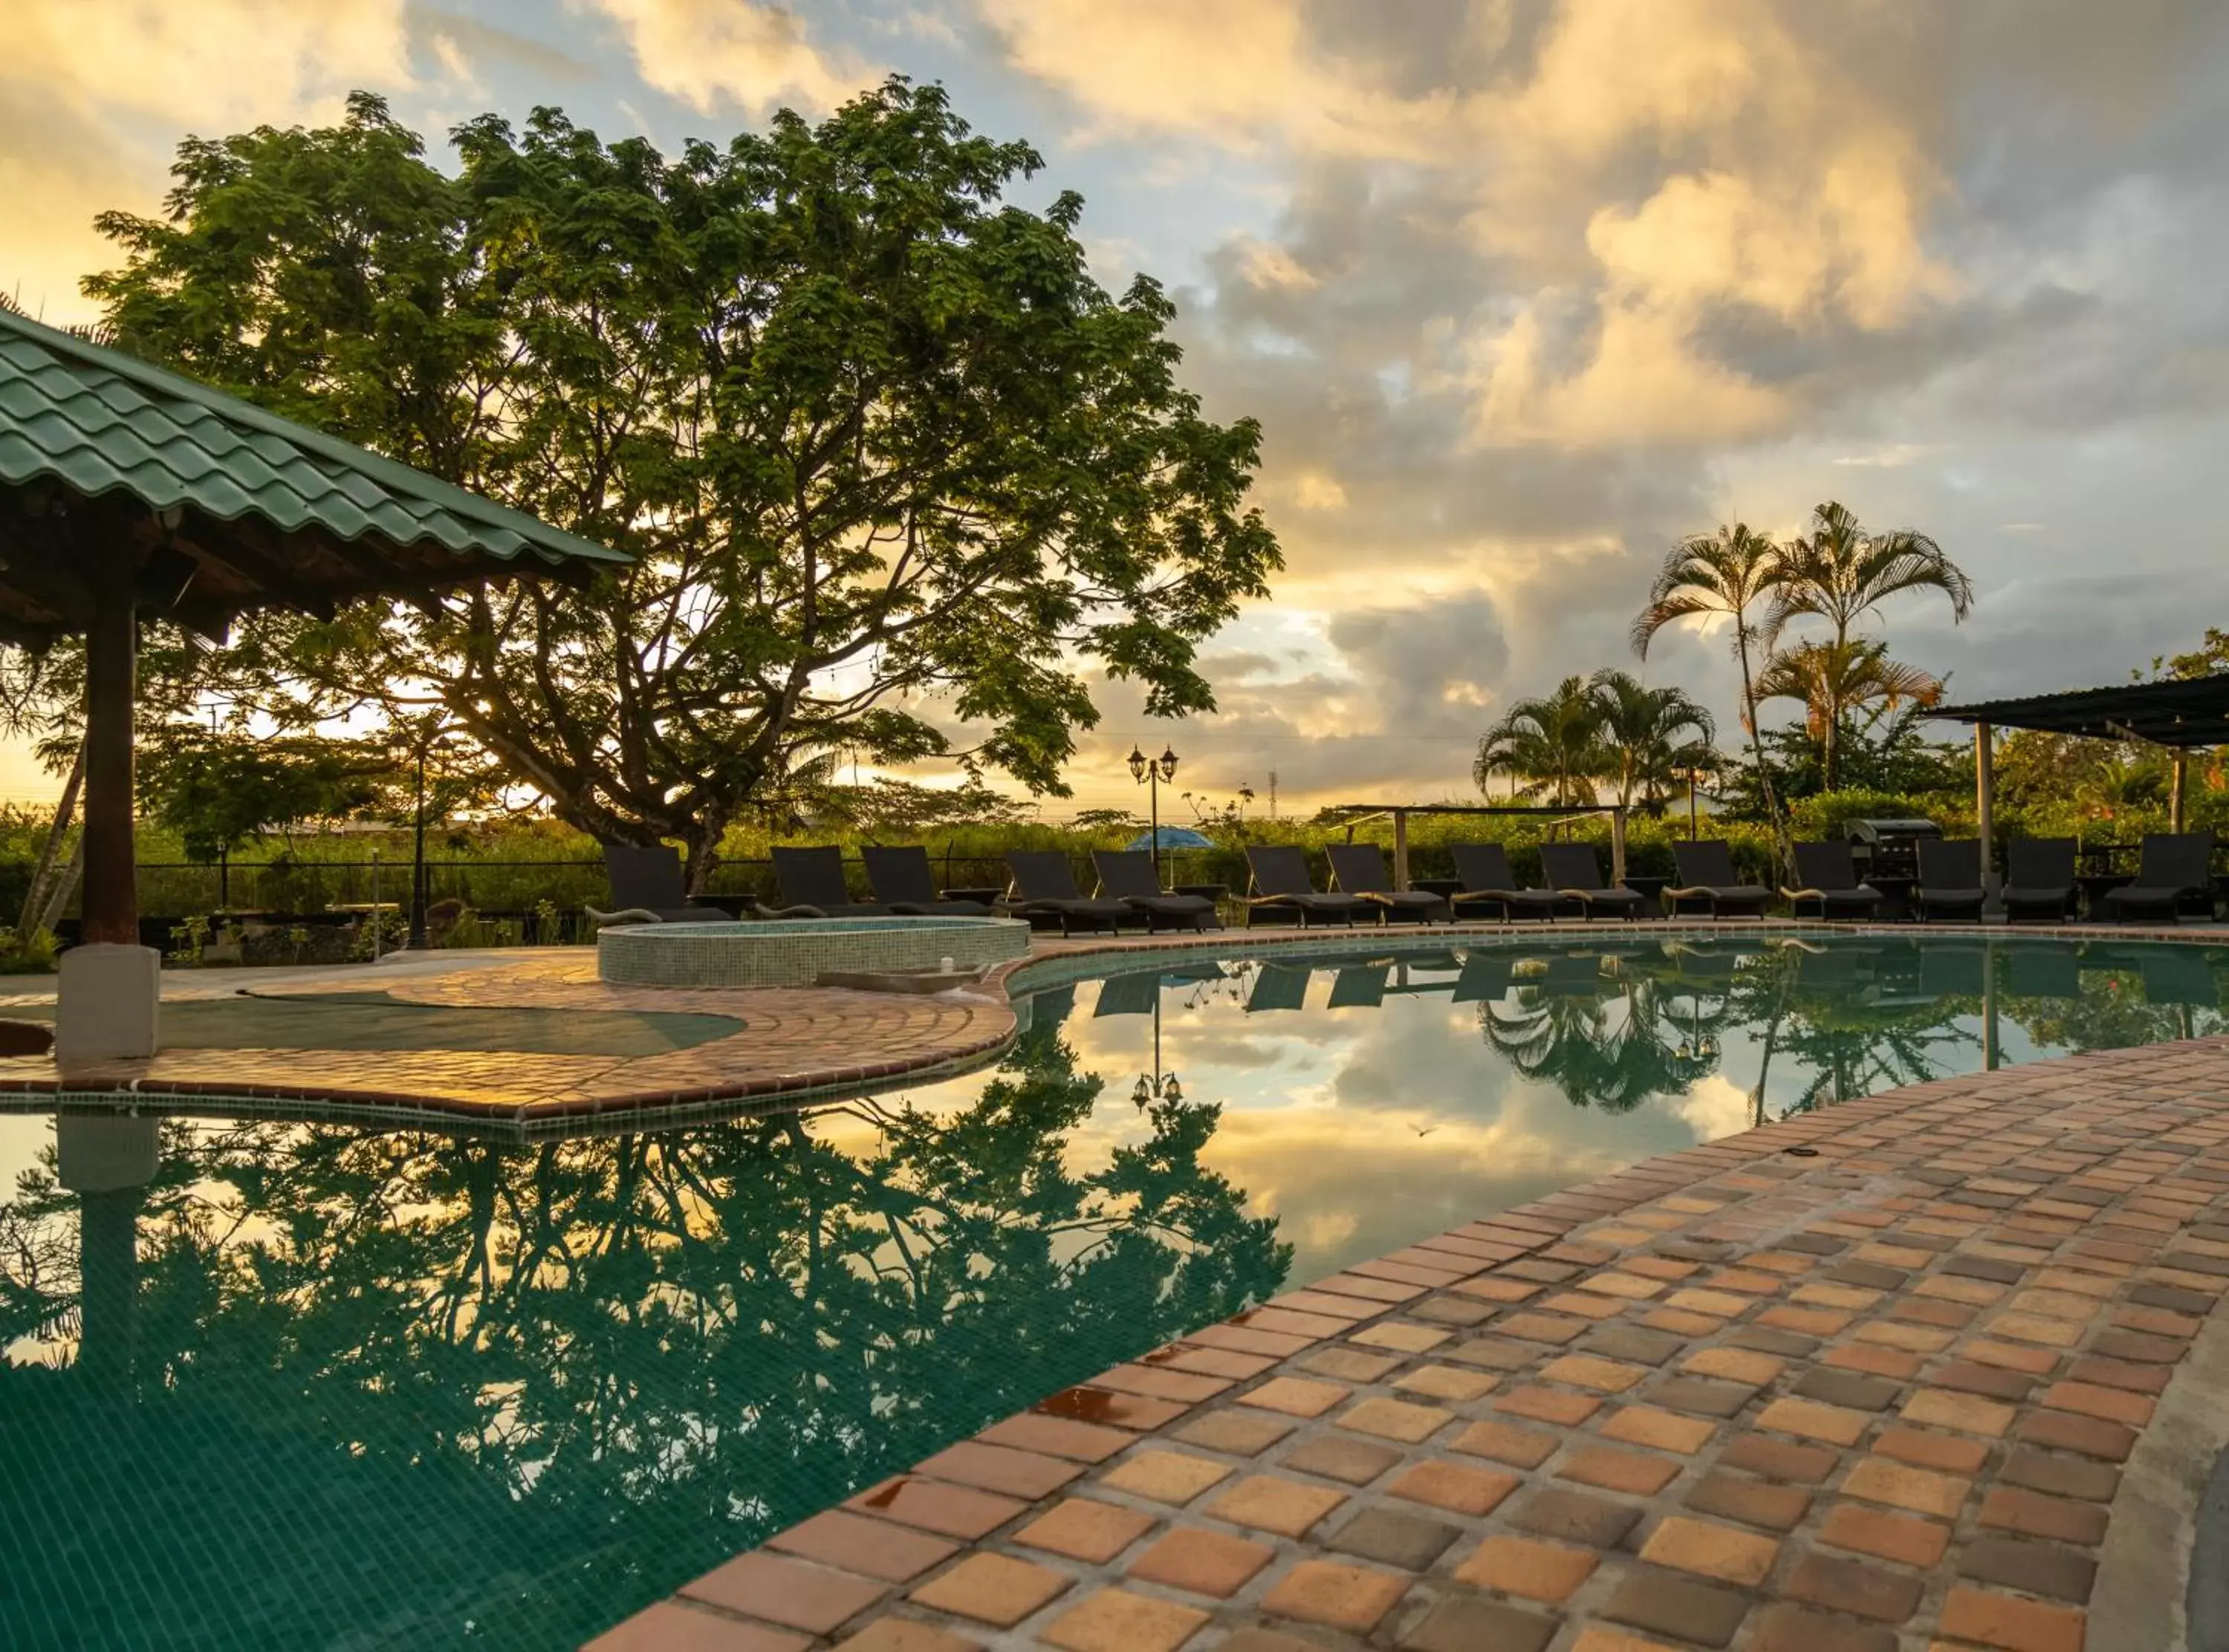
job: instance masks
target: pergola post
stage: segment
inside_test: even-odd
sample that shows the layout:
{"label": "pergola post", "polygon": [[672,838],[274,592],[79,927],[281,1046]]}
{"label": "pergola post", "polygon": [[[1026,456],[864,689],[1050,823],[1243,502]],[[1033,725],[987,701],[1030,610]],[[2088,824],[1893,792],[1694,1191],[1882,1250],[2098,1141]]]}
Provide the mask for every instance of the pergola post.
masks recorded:
{"label": "pergola post", "polygon": [[2177,835],[2184,831],[2185,824],[2188,752],[2187,748],[2176,747],[2173,759],[2170,808],[2170,830]]}
{"label": "pergola post", "polygon": [[106,558],[94,574],[92,612],[87,632],[84,855],[80,944],[65,951],[60,960],[55,1042],[56,1059],[64,1063],[151,1056],[157,1047],[161,955],[139,943],[133,826],[133,732],[137,636],[131,559],[119,554]]}
{"label": "pergola post", "polygon": [[1995,865],[1993,831],[1994,761],[1992,726],[1985,720],[1975,724],[1975,743],[1976,770],[1976,828],[1984,884],[1988,884]]}
{"label": "pergola post", "polygon": [[1393,847],[1393,880],[1397,892],[1410,889],[1410,876],[1407,811],[1402,808],[1392,810]]}
{"label": "pergola post", "polygon": [[1624,805],[1614,807],[1611,812],[1611,868],[1610,885],[1614,888],[1622,886],[1625,878],[1627,848],[1627,818]]}

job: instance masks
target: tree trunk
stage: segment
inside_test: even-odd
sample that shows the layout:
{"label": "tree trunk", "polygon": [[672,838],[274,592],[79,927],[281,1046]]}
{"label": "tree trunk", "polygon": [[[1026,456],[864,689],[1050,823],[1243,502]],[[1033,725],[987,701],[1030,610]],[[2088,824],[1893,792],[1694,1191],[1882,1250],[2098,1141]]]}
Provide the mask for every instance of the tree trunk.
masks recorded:
{"label": "tree trunk", "polygon": [[1763,750],[1748,646],[1748,634],[1744,626],[1737,636],[1742,673],[1745,720],[1768,816],[1773,832],[1783,869],[1792,879],[1794,875],[1792,846]]}
{"label": "tree trunk", "polygon": [[76,838],[68,863],[60,876],[54,880],[43,909],[39,914],[36,926],[50,932],[56,926],[82,875],[85,855],[85,836],[81,831]]}
{"label": "tree trunk", "polygon": [[27,936],[39,927],[52,928],[53,919],[48,916],[48,908],[66,901],[81,861],[82,844],[81,834],[67,876],[63,876],[58,903],[51,886],[61,873],[57,866],[75,812],[85,768],[85,746],[80,739],[38,861],[35,866],[17,924],[18,935]]}

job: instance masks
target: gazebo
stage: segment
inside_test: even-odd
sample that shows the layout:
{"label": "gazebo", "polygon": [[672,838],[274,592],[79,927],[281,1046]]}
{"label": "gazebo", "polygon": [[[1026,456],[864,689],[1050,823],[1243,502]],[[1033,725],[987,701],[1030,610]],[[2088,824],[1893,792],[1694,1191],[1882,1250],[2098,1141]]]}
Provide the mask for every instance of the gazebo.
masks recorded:
{"label": "gazebo", "polygon": [[64,1061],[151,1055],[156,1049],[160,955],[139,943],[133,843],[132,717],[138,621],[160,617],[219,639],[237,614],[276,606],[329,616],[338,605],[360,597],[420,595],[491,577],[581,578],[626,557],[454,486],[130,356],[0,310],[0,641],[40,650],[67,634],[86,637],[84,866],[81,943],[62,957],[55,1053]]}
{"label": "gazebo", "polygon": [[1935,708],[1930,716],[1970,724],[1975,729],[1976,764],[1976,821],[1985,874],[1993,872],[1993,730],[2004,727],[2155,744],[2174,752],[2170,812],[2173,830],[2182,829],[2189,750],[2229,745],[2229,673],[2202,677],[2155,681]]}

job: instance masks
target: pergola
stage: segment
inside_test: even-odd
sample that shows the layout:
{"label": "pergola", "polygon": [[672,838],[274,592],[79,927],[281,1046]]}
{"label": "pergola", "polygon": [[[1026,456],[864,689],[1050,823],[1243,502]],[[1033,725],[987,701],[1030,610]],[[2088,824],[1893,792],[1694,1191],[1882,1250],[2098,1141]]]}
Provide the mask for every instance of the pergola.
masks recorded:
{"label": "pergola", "polygon": [[1606,815],[1611,822],[1612,886],[1624,879],[1628,804],[1494,805],[1384,804],[1350,804],[1328,806],[1320,812],[1326,820],[1346,825],[1351,841],[1354,828],[1376,818],[1390,819],[1392,829],[1392,876],[1397,890],[1410,888],[1408,824],[1410,816],[1509,816],[1550,817],[1551,823]]}
{"label": "pergola", "polygon": [[2188,751],[2229,744],[2229,673],[2196,678],[2163,680],[1936,708],[1930,715],[1972,725],[1975,738],[1977,829],[1985,873],[1992,870],[1993,730],[2005,727],[2159,745],[2174,751],[2171,810],[2173,829],[2182,828]]}
{"label": "pergola", "polygon": [[238,614],[277,606],[326,615],[357,597],[421,595],[491,577],[582,577],[626,557],[440,480],[125,355],[0,310],[0,641],[37,650],[69,634],[86,637],[85,840],[81,944],[63,955],[56,1054],[68,1060],[152,1053],[160,959],[139,944],[133,850],[132,719],[138,621],[159,617],[219,639]]}

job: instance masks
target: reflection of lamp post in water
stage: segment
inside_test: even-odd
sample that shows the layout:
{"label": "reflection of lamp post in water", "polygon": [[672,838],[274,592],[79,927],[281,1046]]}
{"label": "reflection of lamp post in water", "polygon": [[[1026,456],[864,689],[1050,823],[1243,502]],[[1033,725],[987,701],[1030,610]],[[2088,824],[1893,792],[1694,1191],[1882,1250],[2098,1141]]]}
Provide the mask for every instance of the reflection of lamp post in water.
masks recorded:
{"label": "reflection of lamp post in water", "polygon": [[1147,758],[1135,744],[1127,761],[1136,783],[1149,784],[1149,816],[1151,853],[1157,884],[1160,880],[1159,842],[1158,823],[1158,786],[1165,781],[1172,781],[1179,760],[1171,747],[1165,746],[1164,753],[1157,759]]}
{"label": "reflection of lamp post in water", "polygon": [[1131,1098],[1136,1108],[1142,1111],[1157,1100],[1173,1104],[1181,1103],[1185,1097],[1177,1076],[1172,1070],[1164,1078],[1162,1069],[1160,993],[1158,981],[1155,986],[1153,1007],[1153,1072],[1151,1075],[1141,1073],[1134,1084]]}
{"label": "reflection of lamp post in water", "polygon": [[60,1185],[79,1196],[80,1212],[79,1368],[96,1385],[120,1387],[131,1380],[136,1343],[136,1224],[147,1187],[157,1169],[160,1117],[64,1114],[55,1117]]}

